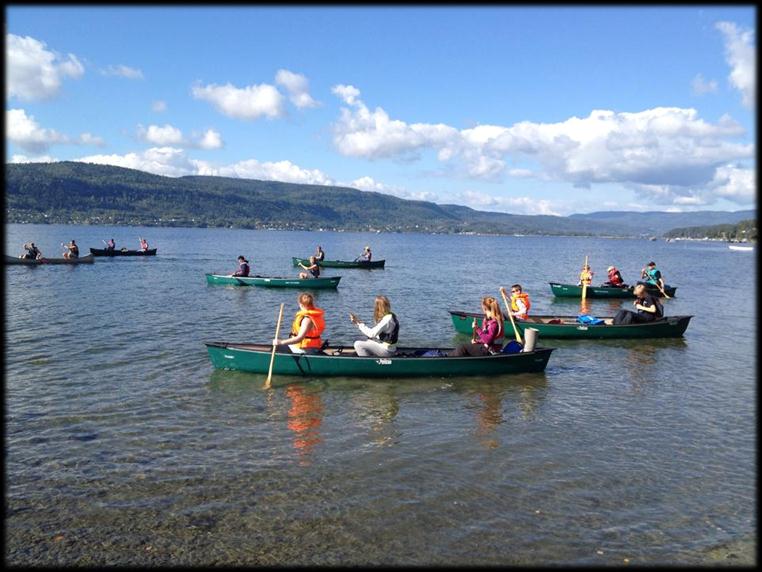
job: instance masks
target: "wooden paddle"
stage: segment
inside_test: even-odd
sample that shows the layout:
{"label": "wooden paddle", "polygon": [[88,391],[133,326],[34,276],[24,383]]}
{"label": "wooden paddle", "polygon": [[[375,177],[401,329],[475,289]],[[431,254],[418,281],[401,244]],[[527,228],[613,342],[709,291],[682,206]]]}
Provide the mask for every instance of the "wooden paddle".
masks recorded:
{"label": "wooden paddle", "polygon": [[656,282],[656,285],[666,299],[670,299],[671,297],[668,295],[666,293],[662,286],[660,285],[661,279],[660,280]]}
{"label": "wooden paddle", "polygon": [[[274,358],[277,346],[274,343],[273,346],[269,368],[268,375],[265,383],[264,388],[269,389],[271,386],[272,373],[274,362]],[[275,334],[275,338],[278,338],[280,326],[282,318],[284,303],[281,303],[280,308]]]}
{"label": "wooden paddle", "polygon": [[501,286],[500,292],[505,304],[508,314],[510,320],[515,334],[516,340],[523,345],[523,342],[517,327],[515,323],[514,318],[511,311],[511,308],[505,293],[505,289]]}
{"label": "wooden paddle", "polygon": [[[582,286],[582,291],[581,298],[583,301],[586,299],[586,295],[587,283],[585,278],[581,278]],[[583,270],[584,273],[588,265],[588,257],[586,254]]]}

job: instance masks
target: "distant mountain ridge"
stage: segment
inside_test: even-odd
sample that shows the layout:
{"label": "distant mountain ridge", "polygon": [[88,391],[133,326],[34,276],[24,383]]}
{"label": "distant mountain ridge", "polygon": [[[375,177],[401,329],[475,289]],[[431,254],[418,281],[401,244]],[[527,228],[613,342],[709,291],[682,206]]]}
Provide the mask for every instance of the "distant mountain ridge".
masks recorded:
{"label": "distant mountain ridge", "polygon": [[568,216],[572,219],[594,221],[600,223],[619,225],[640,229],[640,233],[661,236],[673,229],[696,226],[709,226],[719,224],[734,224],[744,220],[756,218],[756,210],[728,211],[663,212],[657,211],[640,212],[620,211],[603,211],[585,214],[575,214]]}
{"label": "distant mountain ridge", "polygon": [[211,176],[168,177],[120,167],[67,161],[54,163],[6,164],[6,221],[62,223],[259,228],[436,232],[451,233],[582,235],[636,236],[660,235],[674,227],[736,222],[755,217],[755,211],[674,213],[603,212],[568,216],[526,215],[479,211],[464,206],[403,199],[394,196],[345,187],[302,184]]}

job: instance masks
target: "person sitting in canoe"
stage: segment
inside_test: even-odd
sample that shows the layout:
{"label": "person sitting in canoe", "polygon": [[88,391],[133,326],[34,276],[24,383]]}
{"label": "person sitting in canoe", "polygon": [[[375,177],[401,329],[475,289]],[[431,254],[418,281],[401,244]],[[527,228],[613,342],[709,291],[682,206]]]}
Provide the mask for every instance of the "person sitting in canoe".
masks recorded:
{"label": "person sitting in canoe", "polygon": [[365,246],[363,252],[360,256],[355,259],[355,262],[370,262],[372,258],[372,254],[371,250],[369,246]]}
{"label": "person sitting in canoe", "polygon": [[147,242],[143,237],[139,237],[140,246],[140,250],[144,252],[148,250],[149,250],[149,246]]}
{"label": "person sitting in canoe", "polygon": [[115,249],[115,242],[113,238],[112,238],[108,241],[104,241],[106,245],[106,250],[112,253]]}
{"label": "person sitting in canoe", "polygon": [[[516,319],[525,320],[528,318],[528,312],[531,307],[531,303],[528,294],[523,292],[522,286],[519,284],[513,284],[511,287],[510,305],[511,313]],[[503,295],[506,295],[505,288],[501,287],[500,290]]]}
{"label": "person sitting in canoe", "polygon": [[319,245],[318,245],[314,256],[316,261],[318,262],[322,262],[325,258],[325,254],[321,246]]}
{"label": "person sitting in canoe", "polygon": [[365,357],[369,356],[388,357],[395,354],[399,331],[399,322],[395,314],[391,311],[389,299],[385,296],[380,295],[375,298],[374,317],[375,324],[372,328],[367,326],[354,314],[350,312],[349,316],[352,323],[358,326],[359,330],[369,339],[365,340],[358,340],[354,342],[354,348],[358,356]]}
{"label": "person sitting in canoe", "polygon": [[619,310],[613,319],[613,324],[618,325],[622,325],[634,323],[644,323],[653,321],[663,317],[663,306],[656,296],[648,293],[645,284],[639,283],[633,288],[633,294],[637,297],[633,304],[638,312],[634,312],[629,310]]}
{"label": "person sitting in canoe", "polygon": [[25,259],[36,260],[42,258],[42,253],[34,243],[30,242],[31,243],[25,243],[22,247],[27,251],[19,258]]}
{"label": "person sitting in canoe", "polygon": [[237,270],[229,276],[238,277],[248,277],[250,272],[250,268],[248,262],[242,254],[237,259],[239,266]]}
{"label": "person sitting in canoe", "polygon": [[282,339],[275,338],[272,342],[274,346],[287,345],[292,353],[320,353],[322,345],[321,335],[325,328],[324,311],[314,305],[314,299],[311,293],[301,293],[298,298],[299,310],[295,315],[291,328],[290,338]]}
{"label": "person sitting in canoe", "polygon": [[584,283],[585,285],[590,286],[592,282],[592,278],[594,274],[592,271],[590,266],[586,264],[583,268],[580,274],[579,281],[577,285],[581,287]]}
{"label": "person sitting in canoe", "polygon": [[504,319],[498,303],[494,297],[487,296],[482,299],[481,305],[484,316],[480,328],[477,324],[475,317],[472,324],[473,334],[471,342],[460,344],[447,354],[452,357],[477,356],[484,356],[499,352],[502,348],[504,333]]}
{"label": "person sitting in canoe", "polygon": [[73,238],[69,244],[61,244],[67,249],[63,254],[64,259],[74,259],[78,258],[79,254],[79,249]]}
{"label": "person sitting in canoe", "polygon": [[609,266],[607,269],[608,281],[602,283],[602,286],[607,287],[619,287],[624,288],[628,286],[624,282],[620,272],[617,268],[613,266]]}
{"label": "person sitting in canoe", "polygon": [[300,261],[298,265],[305,269],[308,272],[299,272],[299,278],[302,279],[319,278],[320,274],[320,268],[316,261],[316,256],[311,256],[309,260],[310,266],[304,266]]}
{"label": "person sitting in canoe", "polygon": [[655,262],[651,261],[646,267],[641,270],[641,278],[645,279],[646,283],[653,286],[658,287],[663,290],[664,288],[664,282],[663,277],[661,273],[656,267]]}

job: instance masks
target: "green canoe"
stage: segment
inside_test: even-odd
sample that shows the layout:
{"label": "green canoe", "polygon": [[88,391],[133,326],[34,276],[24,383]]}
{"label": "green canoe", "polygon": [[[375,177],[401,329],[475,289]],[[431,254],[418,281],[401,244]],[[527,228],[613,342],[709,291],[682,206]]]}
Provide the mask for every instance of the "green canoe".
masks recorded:
{"label": "green canoe", "polygon": [[[634,285],[626,288],[597,286],[587,286],[586,298],[634,298],[633,289]],[[566,297],[581,298],[582,286],[549,282],[554,296],[559,297]],[[647,284],[647,292],[659,297],[664,297],[658,288]],[[671,297],[675,296],[676,287],[665,285],[664,290],[667,295]]]}
{"label": "green canoe", "polygon": [[[312,377],[333,376],[386,378],[408,377],[483,376],[535,372],[544,371],[553,348],[535,348],[533,352],[500,354],[478,357],[422,357],[423,353],[433,351],[427,348],[398,348],[397,355],[388,358],[370,357],[358,357],[353,349],[341,347],[326,348],[322,354],[294,354],[289,351],[275,353],[273,373],[277,375],[308,376]],[[267,374],[273,346],[261,344],[215,342],[206,343],[212,365],[217,369],[234,370]],[[441,353],[449,349],[439,349]]]}
{"label": "green canoe", "polygon": [[[379,259],[381,260],[361,261],[322,260],[318,262],[318,266],[322,267],[341,268],[384,268],[385,263],[385,259]],[[293,266],[297,267],[300,263],[306,266],[309,266],[309,259],[294,257],[292,257]]]}
{"label": "green canoe", "polygon": [[93,263],[94,261],[93,255],[89,255],[81,257],[68,259],[62,258],[23,259],[6,255],[4,263],[12,265],[23,265],[34,266],[56,264],[83,264]]}
{"label": "green canoe", "polygon": [[341,277],[337,276],[318,278],[301,279],[297,278],[264,277],[260,276],[238,277],[223,275],[219,275],[207,273],[206,275],[207,283],[211,285],[232,285],[289,288],[322,289],[337,288]]}
{"label": "green canoe", "polygon": [[[604,324],[592,325],[578,323],[576,316],[539,316],[531,316],[526,320],[515,320],[516,325],[523,336],[525,328],[530,327],[536,329],[540,338],[593,339],[604,339],[631,338],[635,339],[650,338],[669,338],[682,336],[686,329],[692,316],[669,316],[652,322],[639,324],[616,325],[612,324],[613,317],[602,317]],[[483,315],[475,312],[450,311],[452,322],[457,332],[472,335],[472,322],[475,317],[480,324]],[[512,339],[515,335],[510,320],[506,319],[504,326],[505,337]]]}

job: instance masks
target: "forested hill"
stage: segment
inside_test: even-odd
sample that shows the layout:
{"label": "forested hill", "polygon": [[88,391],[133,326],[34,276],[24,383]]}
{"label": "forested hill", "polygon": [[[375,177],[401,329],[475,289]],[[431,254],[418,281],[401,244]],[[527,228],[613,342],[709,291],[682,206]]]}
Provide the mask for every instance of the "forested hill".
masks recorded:
{"label": "forested hill", "polygon": [[757,221],[754,219],[740,221],[738,224],[724,224],[705,226],[697,226],[673,229],[665,235],[669,238],[717,239],[721,240],[747,242],[757,242]]}
{"label": "forested hill", "polygon": [[[27,222],[180,226],[213,226],[251,228],[411,231],[430,232],[471,232],[509,234],[593,235],[635,236],[644,234],[643,227],[616,220],[596,220],[588,215],[575,215],[571,217],[518,215],[478,211],[460,205],[439,205],[431,202],[406,200],[389,195],[345,187],[298,184],[247,179],[204,176],[166,177],[126,168],[77,162],[6,164],[6,222]],[[731,217],[718,222],[736,222]],[[702,219],[691,224],[707,224]]]}

